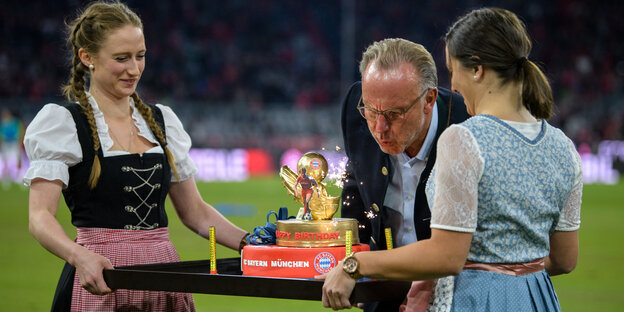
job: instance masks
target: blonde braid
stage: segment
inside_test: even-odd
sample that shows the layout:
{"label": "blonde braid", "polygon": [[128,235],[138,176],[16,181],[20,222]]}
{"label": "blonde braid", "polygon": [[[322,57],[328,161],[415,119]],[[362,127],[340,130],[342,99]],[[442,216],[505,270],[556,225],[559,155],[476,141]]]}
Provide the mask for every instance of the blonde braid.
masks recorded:
{"label": "blonde braid", "polygon": [[73,53],[71,74],[69,84],[63,87],[63,92],[69,101],[76,100],[78,101],[82,108],[82,112],[86,117],[90,127],[93,144],[94,154],[94,158],[88,182],[90,189],[94,189],[98,182],[101,172],[101,167],[98,155],[98,151],[100,148],[100,143],[93,111],[85,92],[86,74],[87,68],[81,61],[78,55],[79,48],[74,43],[77,33],[80,29],[80,25],[84,19],[81,19],[74,27],[70,36],[69,40],[72,44]]}
{"label": "blonde braid", "polygon": [[63,87],[63,92],[69,101],[77,100],[82,108],[82,113],[86,116],[90,129],[95,153],[88,184],[92,190],[96,187],[101,173],[101,167],[98,152],[101,146],[97,131],[93,110],[87,98],[85,89],[86,77],[89,70],[81,61],[78,53],[81,48],[94,56],[99,52],[108,35],[113,31],[127,25],[132,25],[143,30],[143,25],[138,15],[121,2],[117,1],[108,2],[104,1],[97,1],[88,5],[82,12],[78,12],[78,17],[67,23],[68,37],[67,42],[72,48],[73,53],[71,57],[72,67],[69,84]]}
{"label": "blonde braid", "polygon": [[136,92],[133,92],[132,96],[135,106],[139,111],[149,126],[151,130],[156,136],[161,143],[165,144],[163,148],[167,156],[168,162],[170,166],[173,171],[176,181],[180,181],[179,177],[175,163],[175,159],[172,153],[166,144],[166,140],[162,131],[161,127],[158,125],[153,117],[151,108],[148,105],[144,104]]}

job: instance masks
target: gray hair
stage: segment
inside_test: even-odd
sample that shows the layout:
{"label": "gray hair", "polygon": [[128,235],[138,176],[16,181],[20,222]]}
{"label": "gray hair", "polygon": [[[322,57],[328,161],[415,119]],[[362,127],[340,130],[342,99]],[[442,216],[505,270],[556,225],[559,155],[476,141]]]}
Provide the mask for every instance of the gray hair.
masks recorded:
{"label": "gray hair", "polygon": [[362,76],[370,63],[376,61],[378,66],[384,70],[397,68],[401,64],[406,62],[411,64],[421,79],[421,88],[436,88],[438,83],[436,66],[431,54],[422,45],[404,39],[396,38],[391,38],[375,42],[370,45],[362,55],[362,59],[360,63],[359,69]]}

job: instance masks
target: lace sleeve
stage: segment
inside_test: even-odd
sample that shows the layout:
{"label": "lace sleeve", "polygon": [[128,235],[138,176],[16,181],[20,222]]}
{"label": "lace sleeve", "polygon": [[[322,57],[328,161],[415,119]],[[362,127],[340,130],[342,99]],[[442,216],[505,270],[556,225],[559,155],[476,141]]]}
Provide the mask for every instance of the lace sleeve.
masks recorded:
{"label": "lace sleeve", "polygon": [[437,148],[437,157],[435,166],[434,189],[431,228],[443,229],[464,232],[474,232],[477,223],[478,183],[483,172],[484,162],[475,139],[468,129],[459,125],[453,125],[444,131],[440,137]]}
{"label": "lace sleeve", "polygon": [[582,177],[582,165],[580,157],[572,142],[570,142],[570,151],[575,162],[575,179],[573,188],[563,206],[558,224],[555,229],[557,231],[574,231],[580,229],[580,214],[583,182]]}
{"label": "lace sleeve", "polygon": [[[180,120],[170,107],[159,104],[156,104],[162,111],[166,129],[167,143],[175,159],[175,164],[181,181],[185,181],[195,175],[198,171],[197,167],[189,155],[189,151],[192,145],[191,138],[185,130]],[[172,182],[176,178],[172,176]]]}

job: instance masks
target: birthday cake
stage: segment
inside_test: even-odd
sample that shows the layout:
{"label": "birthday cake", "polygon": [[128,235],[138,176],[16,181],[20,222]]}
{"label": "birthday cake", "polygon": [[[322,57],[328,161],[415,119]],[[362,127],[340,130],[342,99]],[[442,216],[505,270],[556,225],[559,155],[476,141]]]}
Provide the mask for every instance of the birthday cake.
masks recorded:
{"label": "birthday cake", "polygon": [[351,252],[368,251],[370,246],[363,244],[359,244],[358,223],[356,219],[340,218],[332,218],[338,207],[340,197],[330,197],[320,181],[324,179],[327,169],[327,162],[323,156],[317,153],[308,153],[299,159],[296,174],[286,166],[281,167],[280,174],[283,185],[296,200],[304,204],[296,218],[278,219],[274,231],[275,243],[268,245],[248,245],[243,248],[241,255],[241,263],[243,275],[269,277],[292,278],[308,278],[327,273]]}
{"label": "birthday cake", "polygon": [[357,228],[357,221],[353,219],[338,219],[305,221],[295,219],[279,221],[277,222],[276,245],[247,245],[242,249],[241,262],[243,275],[254,276],[292,278],[308,278],[327,273],[340,261],[347,256],[347,231],[351,232],[351,252],[369,251],[369,245],[359,244]]}
{"label": "birthday cake", "polygon": [[[329,272],[340,261],[345,258],[346,249],[344,246],[332,247],[288,247],[276,245],[248,245],[243,248],[241,262],[243,275],[252,276],[290,278],[312,278],[317,275],[321,275]],[[357,244],[352,246],[352,252],[369,251],[369,245]]]}

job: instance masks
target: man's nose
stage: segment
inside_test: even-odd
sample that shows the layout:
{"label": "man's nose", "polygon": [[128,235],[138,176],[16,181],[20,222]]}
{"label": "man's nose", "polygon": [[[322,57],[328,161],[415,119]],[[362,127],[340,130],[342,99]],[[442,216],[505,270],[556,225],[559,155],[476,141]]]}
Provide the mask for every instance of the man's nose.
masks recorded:
{"label": "man's nose", "polygon": [[379,133],[383,133],[389,130],[391,124],[389,123],[387,119],[384,115],[380,115],[375,123],[375,131]]}

